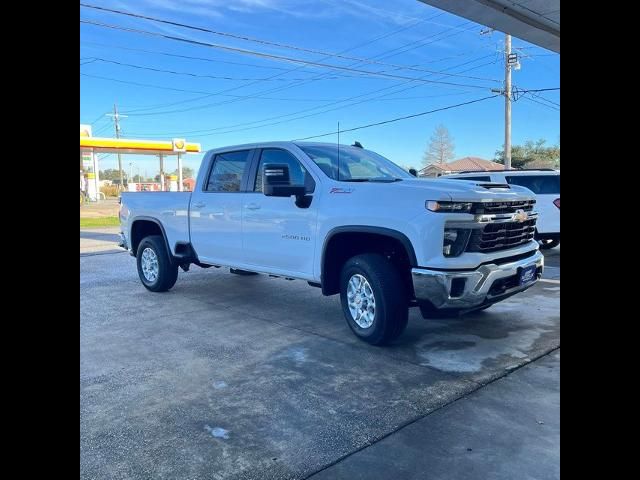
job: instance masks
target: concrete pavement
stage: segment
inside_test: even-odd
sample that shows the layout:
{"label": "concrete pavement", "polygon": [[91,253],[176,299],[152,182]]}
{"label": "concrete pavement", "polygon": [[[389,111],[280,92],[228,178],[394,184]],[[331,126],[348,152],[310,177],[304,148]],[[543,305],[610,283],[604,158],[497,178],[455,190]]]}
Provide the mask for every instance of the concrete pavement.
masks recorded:
{"label": "concrete pavement", "polygon": [[479,478],[498,480],[560,479],[560,350],[558,349],[500,379],[479,389],[399,430],[371,446],[357,452],[312,476],[312,480],[369,480],[399,478],[406,480],[439,479],[475,480]]}
{"label": "concrete pavement", "polygon": [[[342,317],[338,297],[323,297],[319,290],[301,282],[257,276],[243,277],[229,274],[227,269],[198,269],[180,275],[175,288],[164,294],[151,294],[139,284],[134,259],[125,253],[108,253],[114,247],[108,232],[88,232],[83,240],[107,243],[81,256],[81,395],[81,478],[154,478],[237,479],[306,478],[315,474],[321,478],[350,478],[357,471],[371,479],[374,473],[360,455],[397,436],[399,444],[416,445],[401,462],[426,473],[422,478],[463,478],[446,472],[462,472],[462,465],[449,471],[446,451],[462,462],[457,447],[471,448],[469,468],[485,473],[480,466],[490,459],[497,471],[502,464],[505,474],[518,469],[532,478],[539,474],[525,452],[545,452],[546,472],[555,472],[557,460],[552,453],[558,433],[552,399],[542,423],[515,425],[519,413],[537,416],[522,395],[554,389],[554,377],[523,376],[518,368],[559,348],[559,284],[542,283],[483,312],[456,319],[423,320],[414,308],[406,333],[393,345],[382,349],[361,343],[351,333]],[[505,443],[496,436],[481,436],[490,429],[513,429],[513,438]],[[496,413],[511,407],[512,414],[491,413],[487,403],[504,396],[505,405],[493,404]],[[430,464],[417,457],[421,444],[433,451]],[[516,457],[511,445],[518,436],[527,447]],[[401,465],[378,455],[391,473]],[[464,425],[469,428],[469,443],[459,440]],[[514,378],[519,381],[512,389],[504,387]],[[464,404],[472,405],[462,412],[453,409]],[[427,421],[427,430],[415,430]]]}

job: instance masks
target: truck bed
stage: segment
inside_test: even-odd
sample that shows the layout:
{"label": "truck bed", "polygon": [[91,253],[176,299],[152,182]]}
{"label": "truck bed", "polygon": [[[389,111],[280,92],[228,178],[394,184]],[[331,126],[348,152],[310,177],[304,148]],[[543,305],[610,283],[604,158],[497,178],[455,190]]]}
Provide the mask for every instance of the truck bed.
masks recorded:
{"label": "truck bed", "polygon": [[129,219],[134,218],[148,217],[160,221],[165,231],[170,249],[174,252],[176,242],[189,242],[189,208],[191,192],[124,192],[121,196],[122,207],[121,220],[129,234],[131,227]]}

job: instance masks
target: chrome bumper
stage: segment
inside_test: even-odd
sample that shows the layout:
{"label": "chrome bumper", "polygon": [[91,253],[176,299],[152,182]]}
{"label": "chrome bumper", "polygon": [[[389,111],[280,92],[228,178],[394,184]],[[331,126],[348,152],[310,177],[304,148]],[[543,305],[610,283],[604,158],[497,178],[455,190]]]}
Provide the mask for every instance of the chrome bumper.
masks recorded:
{"label": "chrome bumper", "polygon": [[[456,308],[469,309],[496,302],[513,294],[525,290],[536,283],[542,273],[544,265],[544,258],[540,251],[536,251],[533,255],[523,259],[498,265],[493,263],[483,265],[472,271],[450,271],[432,270],[425,268],[413,268],[411,272],[416,300],[418,304],[425,303],[436,309]],[[524,285],[508,285],[504,288],[500,288],[500,284],[494,284],[499,280],[517,276],[522,268],[528,267],[535,264],[537,268],[534,280]],[[456,288],[452,297],[452,284],[455,280]],[[459,287],[464,282],[464,288]]]}

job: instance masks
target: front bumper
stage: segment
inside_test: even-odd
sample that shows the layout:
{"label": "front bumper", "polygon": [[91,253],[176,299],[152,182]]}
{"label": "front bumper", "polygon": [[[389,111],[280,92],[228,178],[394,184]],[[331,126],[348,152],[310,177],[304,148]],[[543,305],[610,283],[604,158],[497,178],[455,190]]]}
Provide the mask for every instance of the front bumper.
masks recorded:
{"label": "front bumper", "polygon": [[118,246],[125,249],[125,250],[129,250],[127,243],[126,238],[123,232],[119,232],[120,242]]}
{"label": "front bumper", "polygon": [[[537,249],[534,254],[518,260],[498,264],[494,263],[485,264],[472,271],[436,270],[425,268],[413,268],[411,272],[415,295],[418,305],[435,309],[472,309],[494,303],[514,294],[525,290],[535,284],[540,277],[544,267],[544,257]],[[534,280],[522,285],[518,284],[520,270],[535,264],[537,268]]]}

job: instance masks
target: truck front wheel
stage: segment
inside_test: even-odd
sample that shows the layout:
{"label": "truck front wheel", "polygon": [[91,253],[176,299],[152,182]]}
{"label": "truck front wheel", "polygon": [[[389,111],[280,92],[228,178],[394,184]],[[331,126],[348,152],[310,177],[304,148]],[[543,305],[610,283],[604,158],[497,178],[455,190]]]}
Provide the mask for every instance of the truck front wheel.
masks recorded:
{"label": "truck front wheel", "polygon": [[163,237],[158,235],[153,235],[144,238],[138,246],[136,258],[139,277],[144,287],[153,292],[163,292],[168,290],[174,286],[177,280],[178,272],[178,265],[171,261]]}
{"label": "truck front wheel", "polygon": [[341,301],[345,317],[349,326],[356,336],[368,343],[375,345],[383,345],[389,343],[400,335],[406,327],[408,319],[408,301],[406,288],[398,270],[386,257],[378,254],[363,254],[351,258],[345,264],[340,275],[340,287]]}

